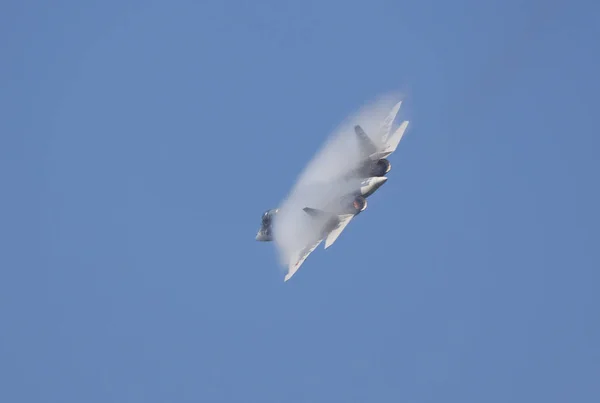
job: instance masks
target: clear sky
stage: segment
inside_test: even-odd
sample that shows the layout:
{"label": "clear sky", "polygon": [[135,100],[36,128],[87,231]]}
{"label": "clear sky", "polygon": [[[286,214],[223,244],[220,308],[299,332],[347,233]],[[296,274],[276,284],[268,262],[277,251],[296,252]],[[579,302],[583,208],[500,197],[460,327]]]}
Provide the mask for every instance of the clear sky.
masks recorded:
{"label": "clear sky", "polygon": [[[600,218],[598,110],[600,58],[598,4],[592,1],[317,1],[194,1],[60,0],[52,2],[6,0],[0,7],[0,400],[7,403],[302,402],[600,402]],[[317,250],[289,283],[284,283],[273,246],[254,241],[262,211],[277,206],[332,129],[362,104],[387,91],[402,91],[406,100],[400,116],[412,122],[393,160],[389,180],[330,250]]]}

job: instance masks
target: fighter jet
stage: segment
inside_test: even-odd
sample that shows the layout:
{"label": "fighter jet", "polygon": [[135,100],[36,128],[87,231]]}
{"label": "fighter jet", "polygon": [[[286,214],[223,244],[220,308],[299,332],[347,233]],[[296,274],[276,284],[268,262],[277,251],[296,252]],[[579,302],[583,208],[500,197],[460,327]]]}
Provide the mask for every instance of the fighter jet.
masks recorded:
{"label": "fighter jet", "polygon": [[[358,190],[350,192],[340,199],[333,201],[320,209],[309,206],[304,207],[303,211],[314,221],[318,229],[313,240],[293,255],[288,264],[288,271],[284,281],[289,280],[296,272],[310,254],[325,240],[324,249],[329,248],[337,239],[353,218],[367,208],[367,198],[383,185],[387,180],[385,176],[391,169],[391,164],[387,158],[395,151],[406,130],[409,122],[405,121],[390,135],[392,125],[400,109],[401,103],[399,101],[392,109],[381,125],[378,132],[379,136],[372,139],[368,136],[360,125],[354,126],[354,132],[357,138],[362,159],[359,164],[343,175],[344,180],[361,180]],[[270,209],[263,214],[261,227],[256,236],[257,241],[273,241],[272,226],[273,222],[279,209]]]}
{"label": "fighter jet", "polygon": [[392,125],[400,109],[402,102],[397,102],[381,125],[378,133],[379,137],[373,140],[368,136],[360,125],[354,126],[354,131],[359,144],[359,148],[363,159],[359,165],[348,173],[346,177],[381,177],[387,174],[391,169],[391,164],[387,158],[395,151],[407,128],[409,121],[403,121],[390,137]]}

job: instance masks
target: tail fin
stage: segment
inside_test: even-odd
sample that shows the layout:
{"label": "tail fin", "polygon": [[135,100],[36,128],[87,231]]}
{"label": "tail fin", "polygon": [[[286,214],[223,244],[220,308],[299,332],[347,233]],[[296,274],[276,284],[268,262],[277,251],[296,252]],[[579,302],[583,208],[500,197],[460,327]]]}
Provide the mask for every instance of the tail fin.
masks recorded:
{"label": "tail fin", "polygon": [[399,144],[408,126],[409,121],[403,121],[399,127],[396,130],[388,139],[385,150],[391,153],[395,151]]}
{"label": "tail fin", "polygon": [[394,121],[397,115],[402,104],[402,100],[396,104],[394,106],[385,119],[382,124],[380,130],[381,139],[383,143],[386,143],[390,135],[391,128]]}
{"label": "tail fin", "polygon": [[360,125],[356,125],[354,128],[355,133],[358,139],[361,150],[365,155],[369,155],[377,151],[377,146],[369,137],[365,132]]}

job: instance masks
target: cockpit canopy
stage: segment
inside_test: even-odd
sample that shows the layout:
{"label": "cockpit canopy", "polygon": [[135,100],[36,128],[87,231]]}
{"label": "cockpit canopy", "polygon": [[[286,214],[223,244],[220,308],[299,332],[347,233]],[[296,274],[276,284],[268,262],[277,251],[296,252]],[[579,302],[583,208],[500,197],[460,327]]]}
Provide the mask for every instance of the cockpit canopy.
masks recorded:
{"label": "cockpit canopy", "polygon": [[273,216],[277,213],[278,209],[270,209],[263,213],[262,220],[263,225],[267,226],[271,223]]}
{"label": "cockpit canopy", "polygon": [[265,212],[262,217],[262,221],[263,225],[266,225],[270,222],[271,218],[269,212]]}

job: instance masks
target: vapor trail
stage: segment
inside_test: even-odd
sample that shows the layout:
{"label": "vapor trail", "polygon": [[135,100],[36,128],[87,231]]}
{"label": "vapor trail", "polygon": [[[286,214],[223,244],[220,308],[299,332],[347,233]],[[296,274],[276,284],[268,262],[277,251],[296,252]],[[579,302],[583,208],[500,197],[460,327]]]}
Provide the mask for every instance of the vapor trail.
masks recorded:
{"label": "vapor trail", "polygon": [[292,255],[316,239],[319,235],[319,229],[316,222],[309,217],[302,209],[308,207],[323,209],[331,208],[332,203],[344,196],[354,187],[358,186],[358,180],[354,181],[343,180],[342,177],[361,162],[361,156],[354,132],[354,125],[360,124],[373,141],[381,147],[381,140],[377,134],[383,121],[394,104],[399,101],[399,96],[385,95],[366,105],[350,116],[335,130],[331,133],[321,148],[309,162],[299,176],[296,182],[284,201],[280,204],[279,211],[273,225],[274,239],[281,263],[287,265]]}

